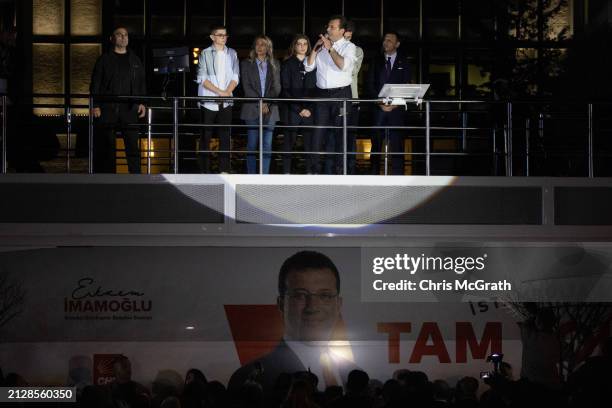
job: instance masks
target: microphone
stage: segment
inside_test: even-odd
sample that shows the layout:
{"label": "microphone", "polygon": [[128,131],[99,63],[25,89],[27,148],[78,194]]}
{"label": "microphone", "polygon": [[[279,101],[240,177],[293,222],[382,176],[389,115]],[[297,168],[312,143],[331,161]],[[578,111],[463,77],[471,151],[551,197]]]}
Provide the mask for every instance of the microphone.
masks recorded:
{"label": "microphone", "polygon": [[[316,52],[320,51],[320,50],[323,46],[323,41],[320,37],[319,39],[315,45],[314,49],[312,49]],[[326,38],[328,38],[329,37],[327,33],[321,33],[320,36],[321,37],[322,36]]]}
{"label": "microphone", "polygon": [[315,45],[315,48],[314,46],[313,51],[318,52],[322,47],[323,43],[321,39],[319,39]]}

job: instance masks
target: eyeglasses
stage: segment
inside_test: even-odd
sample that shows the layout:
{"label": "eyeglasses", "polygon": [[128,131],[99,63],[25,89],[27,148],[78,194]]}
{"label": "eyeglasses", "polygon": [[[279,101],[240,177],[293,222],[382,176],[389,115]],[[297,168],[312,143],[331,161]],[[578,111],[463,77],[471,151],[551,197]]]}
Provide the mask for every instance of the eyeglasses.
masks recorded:
{"label": "eyeglasses", "polygon": [[213,34],[213,36],[218,37],[229,37],[229,35],[227,34]]}
{"label": "eyeglasses", "polygon": [[285,294],[290,300],[299,303],[305,303],[307,299],[316,299],[320,302],[324,304],[332,304],[339,295],[336,293],[322,292],[324,293],[314,293],[304,290],[295,290],[297,291],[292,291]]}

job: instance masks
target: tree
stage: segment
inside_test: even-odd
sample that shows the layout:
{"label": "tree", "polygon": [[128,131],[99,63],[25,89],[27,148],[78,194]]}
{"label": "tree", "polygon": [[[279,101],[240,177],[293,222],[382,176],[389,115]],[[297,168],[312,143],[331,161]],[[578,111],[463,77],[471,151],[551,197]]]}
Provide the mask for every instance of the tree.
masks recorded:
{"label": "tree", "polygon": [[599,343],[608,338],[610,325],[612,317],[612,306],[607,303],[543,302],[510,302],[506,304],[524,323],[533,325],[536,330],[542,330],[541,325],[536,322],[544,316],[549,316],[552,331],[558,343],[559,356],[558,365],[560,380],[566,380],[584,360],[592,354]]}

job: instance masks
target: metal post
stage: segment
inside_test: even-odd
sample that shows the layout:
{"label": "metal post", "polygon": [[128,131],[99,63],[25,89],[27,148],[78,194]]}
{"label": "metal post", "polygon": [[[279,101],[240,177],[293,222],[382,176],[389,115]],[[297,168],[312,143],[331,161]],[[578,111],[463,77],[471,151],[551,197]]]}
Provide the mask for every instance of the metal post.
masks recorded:
{"label": "metal post", "polygon": [[178,128],[179,128],[178,123],[178,98],[174,97],[173,100],[173,128],[174,150],[174,174],[178,174],[179,151]]}
{"label": "metal post", "polygon": [[151,156],[152,134],[152,108],[149,107],[147,110],[147,174],[151,174]]}
{"label": "metal post", "polygon": [[495,176],[497,176],[498,172],[498,156],[496,138],[496,130],[495,126],[498,124],[494,123],[492,138],[493,136],[493,147],[492,145],[493,153],[493,167],[494,165],[493,174]]}
{"label": "metal post", "polygon": [[259,100],[259,175],[263,174],[263,100],[261,97]]}
{"label": "metal post", "polygon": [[[540,112],[538,119],[538,134],[539,142],[544,148],[544,114]],[[546,160],[546,156],[544,155],[542,160]]]}
{"label": "metal post", "polygon": [[539,113],[538,120],[538,135],[541,141],[544,137],[544,115],[543,113]]}
{"label": "metal post", "polygon": [[72,114],[70,104],[66,108],[66,128],[67,132],[66,151],[66,172],[70,174],[70,168],[71,162],[70,164],[71,138]]}
{"label": "metal post", "polygon": [[506,176],[513,176],[512,155],[512,106],[511,102],[507,102],[507,120],[505,138],[505,150],[506,172]]}
{"label": "metal post", "polygon": [[426,175],[429,176],[430,174],[430,118],[430,102],[426,100],[425,104],[426,116],[426,131],[425,135],[426,141]]}
{"label": "metal post", "polygon": [[462,122],[462,152],[465,152],[467,149],[467,112],[461,112]]}
{"label": "metal post", "polygon": [[93,174],[93,142],[94,138],[93,131],[93,97],[90,95],[88,103],[89,112],[88,119],[88,174]]}
{"label": "metal post", "polygon": [[526,118],[525,125],[525,157],[526,155],[525,168],[527,178],[530,174],[530,118]]}
{"label": "metal post", "polygon": [[7,96],[2,94],[2,145],[1,168],[1,173],[4,174],[7,172],[7,140]]}
{"label": "metal post", "polygon": [[593,144],[593,104],[589,102],[588,107],[588,174],[589,178],[594,178],[594,167]]}
{"label": "metal post", "polygon": [[[347,175],[347,119],[348,115],[347,106],[347,102],[345,98],[343,101],[343,116],[342,114],[343,120],[343,175]],[[337,173],[333,170],[333,174]],[[335,157],[333,162],[336,162]],[[335,165],[334,163],[334,167],[336,167]]]}
{"label": "metal post", "polygon": [[385,150],[384,163],[384,176],[388,175],[388,159],[389,133],[389,129],[385,127],[385,145],[384,152]]}

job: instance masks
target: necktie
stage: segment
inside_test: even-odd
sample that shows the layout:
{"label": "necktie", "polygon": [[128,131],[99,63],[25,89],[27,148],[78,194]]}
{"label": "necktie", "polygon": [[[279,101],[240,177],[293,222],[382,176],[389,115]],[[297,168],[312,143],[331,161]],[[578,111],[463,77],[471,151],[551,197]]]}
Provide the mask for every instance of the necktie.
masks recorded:
{"label": "necktie", "polygon": [[387,57],[387,60],[385,64],[385,83],[390,78],[392,66],[391,65],[391,57]]}

